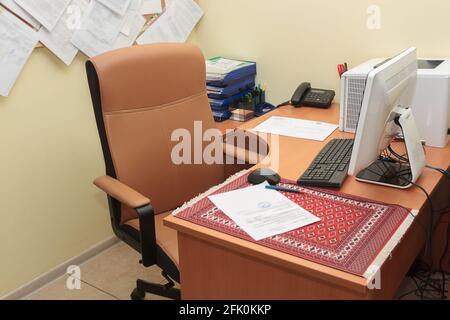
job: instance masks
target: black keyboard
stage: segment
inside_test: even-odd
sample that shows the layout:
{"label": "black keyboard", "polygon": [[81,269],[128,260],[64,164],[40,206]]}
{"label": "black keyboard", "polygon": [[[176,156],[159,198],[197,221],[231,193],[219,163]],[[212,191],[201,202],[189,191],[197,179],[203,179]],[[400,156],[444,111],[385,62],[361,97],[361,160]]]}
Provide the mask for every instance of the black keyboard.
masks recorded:
{"label": "black keyboard", "polygon": [[341,187],[347,175],[352,152],[354,139],[333,139],[324,147],[305,173],[298,179],[298,184],[306,186],[323,187],[334,187],[338,188]]}

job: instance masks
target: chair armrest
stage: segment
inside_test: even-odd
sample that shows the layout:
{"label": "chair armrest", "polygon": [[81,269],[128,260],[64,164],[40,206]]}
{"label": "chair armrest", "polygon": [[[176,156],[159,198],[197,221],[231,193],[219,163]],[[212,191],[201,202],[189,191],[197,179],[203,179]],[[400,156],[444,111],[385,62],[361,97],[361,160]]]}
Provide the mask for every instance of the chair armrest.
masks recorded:
{"label": "chair armrest", "polygon": [[[223,151],[225,156],[236,159],[238,164],[249,164],[254,165],[258,163],[267,156],[269,151],[267,142],[263,139],[256,135],[250,132],[246,132],[241,130],[236,130],[230,133],[229,133],[223,137],[224,144],[223,145]],[[249,150],[252,148],[257,150]]]}
{"label": "chair armrest", "polygon": [[144,196],[133,189],[114,178],[107,176],[97,178],[94,182],[94,186],[95,185],[106,193],[113,198],[132,209],[140,208],[146,206],[150,204],[150,199]]}
{"label": "chair armrest", "polygon": [[225,156],[227,156],[236,160],[236,164],[249,164],[253,165],[257,164],[258,161],[257,161],[260,157],[260,155],[254,152],[244,149],[228,144],[224,144],[224,152]]}
{"label": "chair armrest", "polygon": [[139,227],[140,239],[140,251],[142,255],[142,264],[146,267],[153,266],[156,262],[156,257],[157,251],[155,227],[154,214],[154,210],[150,203],[150,199],[149,199],[133,189],[118,180],[108,176],[98,177],[94,182],[95,185],[106,193],[111,197],[115,199],[124,205],[135,210],[139,219],[140,229]]}

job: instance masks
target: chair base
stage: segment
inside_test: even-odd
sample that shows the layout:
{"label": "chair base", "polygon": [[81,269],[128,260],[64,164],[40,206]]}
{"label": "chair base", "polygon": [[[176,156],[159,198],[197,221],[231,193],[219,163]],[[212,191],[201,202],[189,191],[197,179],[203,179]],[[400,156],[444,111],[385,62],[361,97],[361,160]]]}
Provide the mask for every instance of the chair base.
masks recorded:
{"label": "chair base", "polygon": [[151,283],[144,280],[138,279],[136,288],[133,291],[130,296],[132,300],[145,300],[146,293],[149,293],[164,297],[175,300],[181,300],[181,291],[174,287],[174,282],[169,278],[165,272],[162,272],[163,277],[168,281],[165,285],[159,284]]}

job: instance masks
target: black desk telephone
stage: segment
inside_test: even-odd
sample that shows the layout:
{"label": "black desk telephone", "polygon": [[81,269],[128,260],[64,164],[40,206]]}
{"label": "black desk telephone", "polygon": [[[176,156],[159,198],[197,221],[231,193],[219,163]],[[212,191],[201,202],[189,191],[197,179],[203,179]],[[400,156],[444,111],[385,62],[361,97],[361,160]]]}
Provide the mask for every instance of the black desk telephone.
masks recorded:
{"label": "black desk telephone", "polygon": [[330,107],[335,96],[335,91],[331,90],[316,89],[312,88],[310,83],[305,82],[300,85],[297,89],[289,102],[284,103],[280,106],[288,105],[292,105],[296,107],[305,106],[322,108],[326,108]]}

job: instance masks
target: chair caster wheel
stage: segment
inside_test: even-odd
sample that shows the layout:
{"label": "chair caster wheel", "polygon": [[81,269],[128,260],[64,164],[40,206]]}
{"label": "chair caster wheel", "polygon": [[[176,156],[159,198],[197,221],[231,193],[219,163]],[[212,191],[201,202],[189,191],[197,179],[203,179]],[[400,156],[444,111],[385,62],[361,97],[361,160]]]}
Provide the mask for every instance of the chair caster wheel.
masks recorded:
{"label": "chair caster wheel", "polygon": [[145,292],[143,292],[137,289],[137,288],[135,289],[134,289],[130,296],[132,301],[140,301],[145,300]]}

